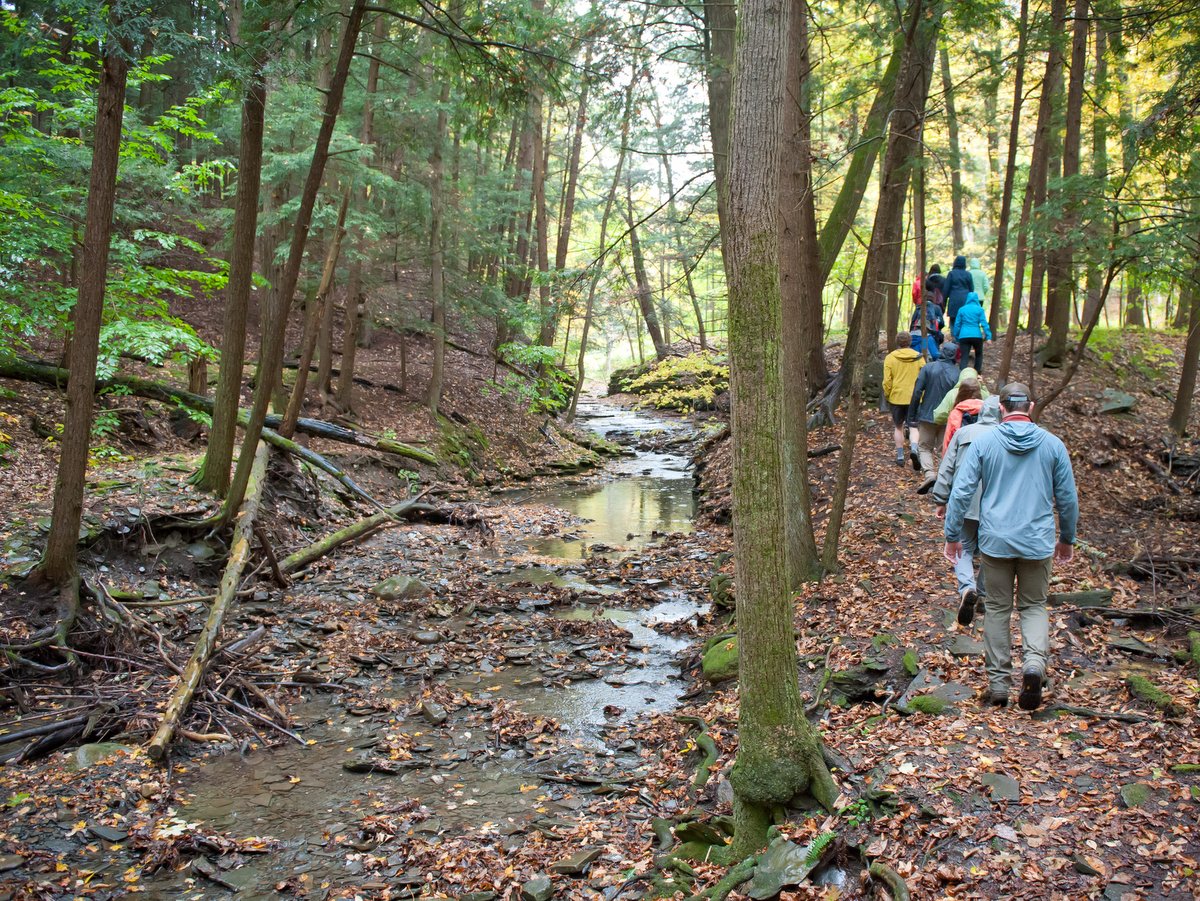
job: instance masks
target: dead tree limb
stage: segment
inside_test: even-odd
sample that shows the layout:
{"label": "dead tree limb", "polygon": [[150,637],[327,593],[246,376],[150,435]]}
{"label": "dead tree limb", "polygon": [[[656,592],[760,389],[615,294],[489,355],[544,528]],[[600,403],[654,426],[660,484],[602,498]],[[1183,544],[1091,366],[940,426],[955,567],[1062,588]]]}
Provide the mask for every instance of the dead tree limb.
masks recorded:
{"label": "dead tree limb", "polygon": [[378,513],[360,520],[317,541],[291,554],[282,560],[279,565],[281,571],[286,574],[301,569],[343,545],[363,537],[383,526],[394,522],[419,503],[420,495],[403,501]]}
{"label": "dead tree limb", "polygon": [[174,733],[204,676],[225,616],[234,603],[242,573],[250,556],[253,528],[266,480],[269,449],[265,443],[260,442],[257,449],[244,504],[238,517],[228,562],[205,624],[200,633],[191,656],[164,711],[160,725],[148,747],[148,753],[154,760],[163,760],[166,756]]}

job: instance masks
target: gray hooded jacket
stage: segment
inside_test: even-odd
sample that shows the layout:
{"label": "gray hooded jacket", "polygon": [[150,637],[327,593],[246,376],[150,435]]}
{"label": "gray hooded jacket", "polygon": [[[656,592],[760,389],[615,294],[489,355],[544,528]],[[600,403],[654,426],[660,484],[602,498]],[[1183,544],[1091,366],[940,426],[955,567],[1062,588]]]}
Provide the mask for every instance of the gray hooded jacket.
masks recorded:
{"label": "gray hooded jacket", "polygon": [[908,418],[910,422],[935,423],[935,410],[948,392],[957,386],[960,373],[959,368],[953,361],[957,352],[957,345],[947,341],[941,346],[939,359],[921,369],[914,387],[909,409]]}
{"label": "gray hooded jacket", "polygon": [[[931,496],[938,505],[946,505],[949,500],[959,462],[969,446],[977,439],[1000,423],[999,397],[993,394],[983,402],[977,421],[961,428],[954,434],[941,461],[937,476],[937,480],[931,492]],[[979,521],[982,489],[977,489],[970,502],[965,519]]]}
{"label": "gray hooded jacket", "polygon": [[1075,544],[1079,506],[1070,458],[1061,440],[1030,421],[1012,420],[1003,422],[972,442],[959,463],[947,506],[944,531],[947,542],[960,540],[962,524],[975,493],[981,486],[979,540],[980,551],[989,557],[1043,560],[1053,556],[1056,538],[1055,510],[1058,509],[1057,539],[1066,544]]}

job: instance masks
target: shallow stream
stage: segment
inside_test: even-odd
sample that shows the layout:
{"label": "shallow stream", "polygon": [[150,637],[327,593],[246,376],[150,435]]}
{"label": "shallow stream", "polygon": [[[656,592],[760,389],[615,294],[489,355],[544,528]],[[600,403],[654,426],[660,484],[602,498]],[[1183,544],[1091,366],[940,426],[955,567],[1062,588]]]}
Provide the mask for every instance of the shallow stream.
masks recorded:
{"label": "shallow stream", "polygon": [[[622,588],[588,580],[583,561],[595,553],[618,559],[639,553],[668,533],[690,533],[696,508],[688,457],[670,450],[690,436],[686,424],[593,402],[580,403],[579,424],[632,450],[583,483],[562,483],[506,496],[506,503],[559,507],[582,519],[567,535],[525,537],[521,551],[538,562],[514,566],[500,559],[481,557],[478,565],[490,582],[529,592],[530,605],[504,614],[529,624],[604,619],[628,633],[622,665],[563,679],[549,678],[531,662],[542,652],[586,654],[596,643],[538,628],[542,646],[502,667],[474,669],[451,665],[433,678],[453,691],[509,701],[530,717],[555,719],[561,727],[553,756],[500,745],[488,730],[454,716],[434,727],[419,712],[358,717],[333,695],[320,694],[290,710],[307,744],[227,755],[186,764],[177,777],[188,800],[177,813],[181,821],[239,837],[260,836],[280,843],[270,854],[213,857],[219,877],[240,888],[239,898],[275,898],[286,879],[301,889],[365,883],[363,857],[378,841],[359,827],[373,811],[413,810],[412,833],[433,840],[486,826],[518,845],[526,832],[554,827],[556,820],[589,803],[585,786],[635,782],[645,764],[627,727],[639,714],[674,710],[685,688],[677,656],[689,643],[657,628],[695,618],[706,608],[685,590],[654,578],[641,579],[639,603],[621,606]],[[348,772],[343,765],[387,744],[400,732],[414,752],[392,775]],[[147,881],[146,888],[162,897],[214,897],[225,893],[187,868]],[[393,889],[410,884],[415,895],[425,880],[393,845],[382,875]],[[369,678],[384,681],[383,698],[411,698],[415,685],[398,674],[381,672]],[[572,590],[580,605],[545,609],[537,596],[547,584]],[[485,613],[446,622],[442,631],[463,637],[477,624],[494,625],[504,617]],[[375,573],[362,573],[363,584],[373,584]]]}

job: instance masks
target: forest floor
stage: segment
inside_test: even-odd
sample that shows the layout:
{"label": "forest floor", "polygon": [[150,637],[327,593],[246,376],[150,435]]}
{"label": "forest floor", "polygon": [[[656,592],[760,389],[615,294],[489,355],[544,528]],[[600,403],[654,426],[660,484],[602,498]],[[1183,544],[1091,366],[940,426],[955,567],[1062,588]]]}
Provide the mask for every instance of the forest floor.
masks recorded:
{"label": "forest floor", "polygon": [[[166,681],[145,648],[115,647],[81,684],[46,679],[10,695],[0,715],[8,732],[24,706],[72,706],[89,693],[123,708],[126,735],[0,769],[0,898],[145,897],[363,897],[542,897],[541,874],[560,898],[640,898],[656,876],[695,891],[714,884],[724,871],[712,864],[662,870],[671,832],[717,836],[731,799],[726,775],[736,747],[737,686],[705,682],[699,670],[704,640],[725,633],[729,613],[710,606],[710,581],[728,563],[728,445],[703,442],[701,517],[692,525],[690,477],[682,467],[709,425],[591,407],[592,426],[636,451],[593,476],[538,477],[514,493],[485,487],[579,458],[581,448],[467,384],[446,405],[483,434],[469,479],[441,473],[448,495],[474,501],[472,523],[404,523],[319,561],[286,589],[255,583],[226,629],[231,638],[260,633],[252,652],[215,670],[259,682],[288,711],[298,742],[265,725],[230,742],[181,741],[168,768],[151,763],[137,744],[153,726]],[[881,889],[866,878],[863,859],[884,861],[905,878],[915,897],[1191,898],[1200,893],[1200,744],[1196,666],[1175,658],[1195,620],[1182,613],[1122,614],[1197,604],[1198,507],[1192,483],[1158,478],[1170,361],[1126,343],[1101,347],[1045,421],[1070,447],[1081,492],[1083,554],[1055,573],[1054,593],[1111,588],[1104,608],[1053,607],[1051,685],[1043,714],[983,708],[980,622],[962,630],[933,506],[914,495],[919,476],[892,463],[890,423],[872,414],[864,426],[844,534],[841,573],[801,593],[795,606],[801,674],[816,724],[845,767],[835,773],[845,802],[836,814],[790,811],[781,832],[801,845],[829,832],[816,869],[796,885],[779,875],[780,898],[867,898]],[[114,482],[93,514],[108,536],[85,561],[95,576],[134,590],[155,628],[183,640],[203,618],[203,604],[164,605],[206,592],[217,576],[222,547],[137,533],[146,511],[204,506],[182,483],[196,451],[165,437],[153,452],[98,464],[96,482]],[[285,552],[352,518],[351,505],[282,470],[266,521],[272,543]],[[20,485],[3,487],[15,523],[3,538],[10,564],[33,544],[50,483],[28,462],[53,451],[18,433]],[[55,395],[15,385],[3,403],[21,431],[39,402],[53,422]],[[410,409],[392,419],[399,438],[438,441],[443,426]],[[1178,705],[1164,712],[1128,694],[1129,675],[1147,676]],[[818,520],[826,507],[837,457],[822,457],[812,465]],[[1132,414],[1099,415],[1104,389],[1118,387],[1138,400]],[[697,790],[698,724],[717,746],[710,778]],[[220,710],[200,707],[188,724],[193,735],[225,732]],[[836,428],[812,435],[813,448],[839,439]],[[922,694],[940,698],[920,713],[908,702]],[[852,674],[821,690],[826,670]],[[372,423],[378,429],[390,404],[382,398]]]}

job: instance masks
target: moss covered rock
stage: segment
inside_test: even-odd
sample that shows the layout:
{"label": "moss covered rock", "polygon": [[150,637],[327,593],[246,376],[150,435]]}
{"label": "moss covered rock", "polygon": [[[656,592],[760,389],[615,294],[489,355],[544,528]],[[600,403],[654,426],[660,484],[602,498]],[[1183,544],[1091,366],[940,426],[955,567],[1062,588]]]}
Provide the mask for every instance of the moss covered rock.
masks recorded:
{"label": "moss covered rock", "polygon": [[738,672],[738,641],[735,635],[717,643],[707,650],[702,659],[702,671],[705,678],[713,684],[737,678]]}

